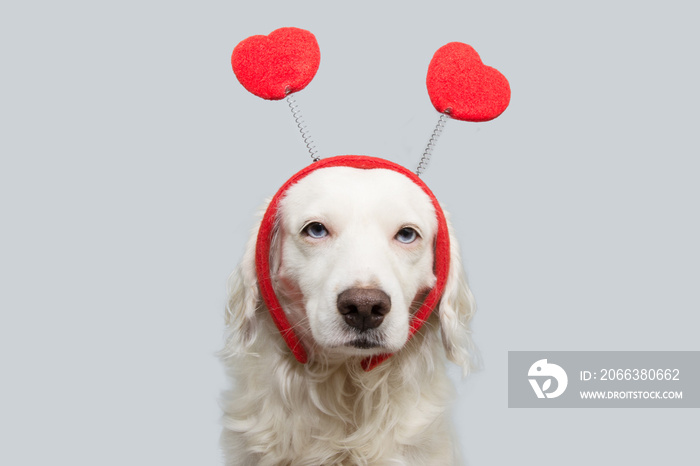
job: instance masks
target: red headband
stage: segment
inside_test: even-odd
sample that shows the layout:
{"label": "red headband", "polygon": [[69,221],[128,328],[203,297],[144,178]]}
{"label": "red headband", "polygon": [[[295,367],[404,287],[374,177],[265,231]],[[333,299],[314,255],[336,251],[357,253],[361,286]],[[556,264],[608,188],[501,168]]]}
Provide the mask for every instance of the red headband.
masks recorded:
{"label": "red headband", "polygon": [[[416,333],[439,302],[444,289],[449,267],[449,237],[444,213],[434,195],[418,176],[401,166],[382,159],[364,156],[339,156],[318,161],[314,147],[291,95],[307,86],[315,75],[320,63],[320,51],[315,36],[308,31],[296,28],[281,28],[266,36],[254,35],[239,43],[233,50],[231,62],[234,73],[243,86],[254,95],[271,100],[287,98],[297,125],[315,163],[298,172],[283,185],[272,199],[264,216],[258,234],[256,248],[256,268],[262,297],[282,336],[298,361],[306,363],[307,354],[289,323],[273,289],[270,273],[270,247],[280,201],[285,195],[288,188],[315,170],[327,167],[341,166],[362,169],[387,169],[403,174],[414,182],[430,197],[436,213],[438,224],[434,254],[434,269],[436,283],[410,322],[409,339]],[[470,121],[486,121],[498,117],[506,108],[510,100],[510,88],[507,80],[495,69],[484,65],[475,50],[467,44],[453,42],[441,47],[434,55],[429,66],[426,83],[431,101],[441,116],[419,166],[419,173],[429,158],[435,138],[440,132],[447,114],[454,119]],[[362,366],[369,371],[392,354],[383,354],[363,359]]]}
{"label": "red headband", "polygon": [[[294,175],[280,188],[272,199],[263,217],[257,237],[255,261],[261,295],[273,319],[283,338],[299,362],[306,363],[308,358],[305,350],[291,326],[274,291],[270,274],[270,248],[280,202],[290,187],[314,171],[324,168],[341,166],[362,169],[387,169],[403,174],[420,187],[431,200],[436,213],[438,224],[434,254],[434,271],[436,278],[435,284],[410,322],[408,339],[412,337],[428,318],[433,310],[438,304],[444,290],[449,268],[449,237],[445,216],[435,196],[421,179],[411,171],[395,163],[375,157],[346,155],[323,159],[306,167]],[[369,357],[362,361],[363,367],[367,372],[392,355],[382,354]]]}

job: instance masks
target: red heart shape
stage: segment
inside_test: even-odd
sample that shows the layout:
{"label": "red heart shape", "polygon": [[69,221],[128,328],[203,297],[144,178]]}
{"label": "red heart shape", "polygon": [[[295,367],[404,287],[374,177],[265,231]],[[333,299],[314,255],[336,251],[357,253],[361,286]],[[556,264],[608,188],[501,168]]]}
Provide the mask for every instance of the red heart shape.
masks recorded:
{"label": "red heart shape", "polygon": [[261,98],[271,100],[279,100],[291,93],[299,91],[309,84],[317,72],[320,62],[320,52],[318,44],[314,35],[308,31],[297,28],[288,27],[275,30],[267,36],[260,35],[252,36],[242,41],[234,48],[231,59],[233,71],[239,81],[248,91]]}
{"label": "red heart shape", "polygon": [[491,120],[503,113],[509,104],[511,91],[507,79],[496,69],[483,64],[477,52],[469,45],[457,42],[453,42],[445,45],[436,51],[428,67],[427,86],[430,99],[437,111],[441,113],[447,113],[452,117],[459,120],[478,122]]}

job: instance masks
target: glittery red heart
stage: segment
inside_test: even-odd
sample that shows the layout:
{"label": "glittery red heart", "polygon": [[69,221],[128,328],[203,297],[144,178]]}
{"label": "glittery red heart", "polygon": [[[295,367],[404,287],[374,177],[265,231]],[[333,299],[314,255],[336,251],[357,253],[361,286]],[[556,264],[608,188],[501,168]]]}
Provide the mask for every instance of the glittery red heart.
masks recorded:
{"label": "glittery red heart", "polygon": [[277,100],[282,99],[288,94],[299,91],[308,85],[315,75],[320,63],[320,50],[314,35],[308,31],[292,27],[278,29],[266,36],[260,35],[252,36],[242,41],[234,48],[231,59],[233,71],[240,82],[248,91],[259,97],[270,100]]}
{"label": "glittery red heart", "polygon": [[496,69],[483,64],[477,52],[469,45],[457,42],[452,42],[441,47],[434,55],[429,65],[426,84],[431,101],[436,109],[441,113],[448,112],[450,116],[456,119],[467,121],[478,122],[491,120],[499,116],[508,106],[510,99],[510,87],[506,78]]}

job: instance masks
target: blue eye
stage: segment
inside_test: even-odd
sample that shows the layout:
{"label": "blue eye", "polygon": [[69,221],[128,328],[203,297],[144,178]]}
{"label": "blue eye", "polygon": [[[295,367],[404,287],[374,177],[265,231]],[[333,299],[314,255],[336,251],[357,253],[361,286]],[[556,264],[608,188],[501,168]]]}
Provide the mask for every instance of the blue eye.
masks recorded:
{"label": "blue eye", "polygon": [[306,226],[302,231],[310,237],[316,239],[320,239],[325,237],[328,235],[328,231],[325,226],[321,223],[317,222],[312,222]]}
{"label": "blue eye", "polygon": [[409,244],[413,242],[418,238],[418,234],[416,230],[410,227],[404,227],[398,231],[395,237],[398,241],[405,244]]}

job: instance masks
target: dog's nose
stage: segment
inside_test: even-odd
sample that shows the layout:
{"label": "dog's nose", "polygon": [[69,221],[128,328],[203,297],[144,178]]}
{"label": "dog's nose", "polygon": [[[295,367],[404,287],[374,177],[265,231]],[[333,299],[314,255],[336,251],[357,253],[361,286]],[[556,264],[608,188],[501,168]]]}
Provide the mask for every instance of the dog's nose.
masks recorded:
{"label": "dog's nose", "polygon": [[337,306],[338,310],[344,317],[344,319],[348,325],[361,331],[378,327],[382,322],[385,315],[391,310],[391,302],[390,298],[384,291],[373,288],[351,288],[342,292],[338,295]]}

